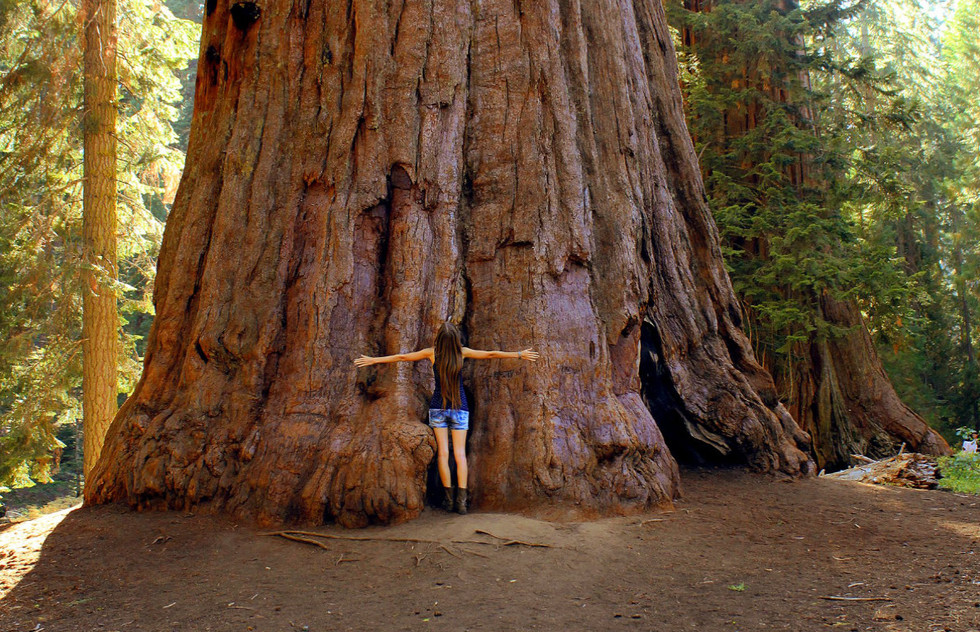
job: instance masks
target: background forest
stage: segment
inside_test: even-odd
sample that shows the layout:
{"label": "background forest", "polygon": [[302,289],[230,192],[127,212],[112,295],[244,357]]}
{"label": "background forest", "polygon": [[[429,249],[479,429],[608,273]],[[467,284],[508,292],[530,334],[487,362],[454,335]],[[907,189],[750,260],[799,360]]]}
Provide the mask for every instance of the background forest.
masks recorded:
{"label": "background forest", "polygon": [[[900,397],[952,441],[957,427],[979,427],[980,374],[976,355],[980,301],[980,108],[977,104],[980,0],[812,2],[789,11],[785,2],[713,2],[710,9],[670,0],[690,126],[735,287],[742,299],[755,351],[790,402],[810,344],[843,334],[821,315],[817,299],[825,293],[858,303]],[[73,2],[0,0],[0,341],[0,485],[14,487],[49,480],[59,458],[64,472],[80,468],[81,304],[79,237],[81,222],[80,48]],[[119,0],[119,243],[121,314],[120,403],[139,378],[144,342],[153,313],[151,296],[155,263],[169,207],[183,166],[193,94],[201,4],[179,0],[163,3]],[[725,113],[755,103],[757,125],[733,134]],[[684,33],[711,32],[693,47]],[[805,157],[806,177],[791,167]]]}
{"label": "background forest", "polygon": [[894,2],[807,2],[799,10],[785,11],[786,2],[669,3],[673,24],[686,35],[678,46],[690,129],[726,251],[726,262],[747,313],[748,328],[757,356],[774,376],[791,410],[812,343],[846,334],[821,314],[818,296],[829,294],[840,301],[856,300],[891,380],[902,399],[953,443],[956,428],[980,428],[977,405],[980,389],[976,359],[980,217],[980,110],[977,106],[980,3],[901,0]]}
{"label": "background forest", "polygon": [[[49,480],[58,460],[72,479],[80,469],[82,356],[81,352],[82,106],[82,50],[75,2],[3,0],[0,4],[0,340],[0,485],[15,487]],[[194,2],[175,1],[164,5],[143,0],[123,0],[118,6],[118,230],[120,319],[119,402],[123,401],[139,378],[144,342],[153,314],[150,297],[163,227],[183,166],[191,115],[201,6]]]}

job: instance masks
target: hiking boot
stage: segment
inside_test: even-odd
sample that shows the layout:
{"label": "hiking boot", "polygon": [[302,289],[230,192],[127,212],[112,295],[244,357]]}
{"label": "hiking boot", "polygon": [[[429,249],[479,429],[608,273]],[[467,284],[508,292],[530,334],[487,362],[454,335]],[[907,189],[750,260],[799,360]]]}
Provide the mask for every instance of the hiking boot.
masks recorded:
{"label": "hiking boot", "polygon": [[463,515],[467,514],[467,510],[468,490],[465,488],[458,488],[455,501],[455,510],[458,514]]}
{"label": "hiking boot", "polygon": [[453,511],[454,507],[454,491],[452,487],[444,487],[444,496],[442,504],[442,509],[449,512]]}

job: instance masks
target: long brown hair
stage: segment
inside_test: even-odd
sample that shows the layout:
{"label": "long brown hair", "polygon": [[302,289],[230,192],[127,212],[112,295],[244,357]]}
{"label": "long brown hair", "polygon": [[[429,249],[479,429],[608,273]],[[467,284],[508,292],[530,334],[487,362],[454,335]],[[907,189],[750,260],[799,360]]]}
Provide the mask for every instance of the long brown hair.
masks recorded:
{"label": "long brown hair", "polygon": [[438,375],[443,407],[458,409],[461,404],[460,400],[459,375],[463,361],[461,335],[458,328],[449,322],[445,322],[439,330],[434,345],[435,365]]}

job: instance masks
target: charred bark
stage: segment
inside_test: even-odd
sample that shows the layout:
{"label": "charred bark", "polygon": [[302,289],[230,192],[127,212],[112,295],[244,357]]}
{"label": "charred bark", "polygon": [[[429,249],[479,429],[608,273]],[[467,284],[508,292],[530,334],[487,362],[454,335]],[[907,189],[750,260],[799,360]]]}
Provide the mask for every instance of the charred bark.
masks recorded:
{"label": "charred bark", "polygon": [[[269,0],[246,25],[223,4],[207,5],[187,166],[164,236],[154,297],[156,310],[141,381],[113,423],[101,461],[86,490],[87,502],[124,501],[138,507],[204,507],[270,522],[335,520],[349,526],[409,520],[421,511],[434,444],[423,417],[432,378],[428,366],[382,365],[357,372],[350,361],[361,353],[380,355],[427,347],[444,318],[460,322],[473,348],[539,348],[543,359],[533,366],[506,360],[467,364],[464,380],[473,393],[470,444],[471,499],[478,508],[533,512],[626,513],[669,504],[678,492],[678,471],[655,420],[679,412],[717,447],[761,469],[806,472],[811,464],[796,444],[807,440],[775,400],[771,379],[757,364],[745,339],[683,118],[673,51],[660,1],[574,2],[353,1],[345,11],[324,0],[298,4]],[[657,330],[658,383],[677,395],[667,408],[644,406],[639,367],[644,322]]]}

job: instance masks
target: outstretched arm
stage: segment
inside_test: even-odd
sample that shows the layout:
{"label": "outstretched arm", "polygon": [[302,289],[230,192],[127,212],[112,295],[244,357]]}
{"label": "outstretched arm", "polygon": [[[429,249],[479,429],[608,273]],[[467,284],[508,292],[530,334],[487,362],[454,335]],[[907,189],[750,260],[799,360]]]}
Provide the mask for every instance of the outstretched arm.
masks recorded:
{"label": "outstretched arm", "polygon": [[396,362],[403,361],[416,361],[424,359],[434,359],[434,352],[433,348],[426,348],[421,350],[409,353],[377,357],[372,357],[363,355],[354,360],[354,364],[359,367],[367,366],[375,364]]}
{"label": "outstretched arm", "polygon": [[467,347],[463,347],[463,356],[468,358],[477,359],[488,359],[507,358],[520,359],[534,362],[539,358],[539,353],[530,348],[520,351],[510,352],[512,351],[487,351],[471,349]]}

